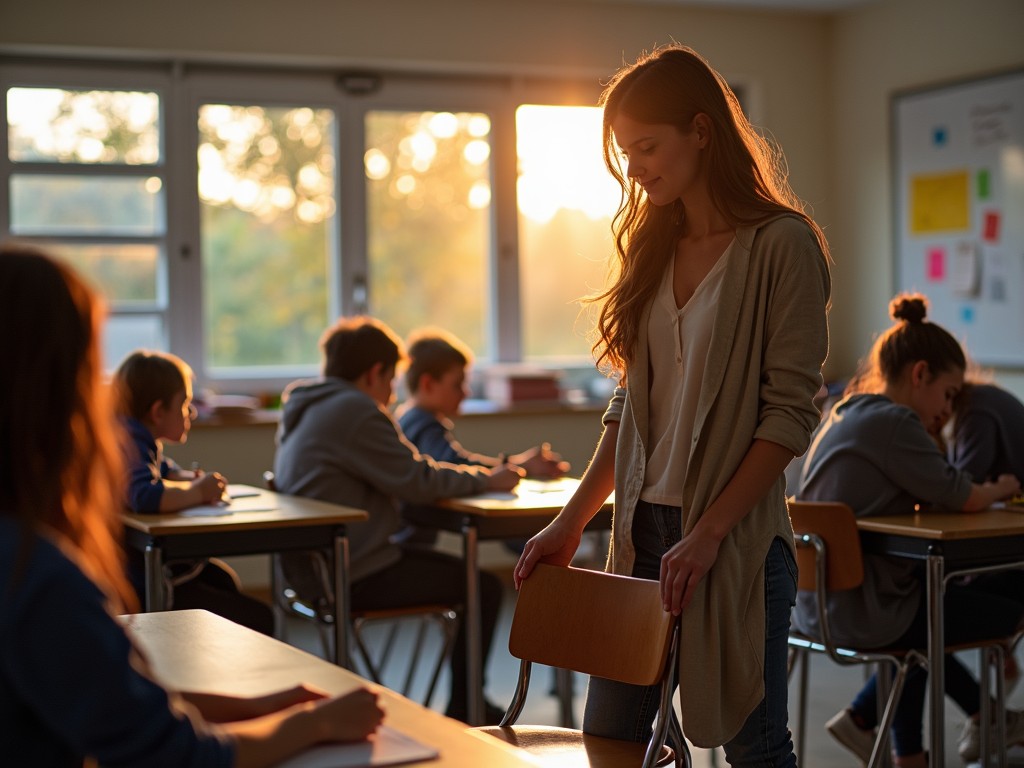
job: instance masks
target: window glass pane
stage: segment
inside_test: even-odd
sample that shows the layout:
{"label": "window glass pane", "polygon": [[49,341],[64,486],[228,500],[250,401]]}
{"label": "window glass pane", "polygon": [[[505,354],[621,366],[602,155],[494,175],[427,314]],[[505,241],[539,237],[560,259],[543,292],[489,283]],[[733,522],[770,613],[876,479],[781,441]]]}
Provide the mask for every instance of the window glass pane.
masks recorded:
{"label": "window glass pane", "polygon": [[486,114],[472,113],[371,111],[367,116],[364,163],[367,180],[369,310],[404,336],[415,327],[430,323],[452,331],[481,356],[489,355],[487,321],[490,238],[490,120]]}
{"label": "window glass pane", "polygon": [[17,87],[7,90],[7,104],[10,160],[17,162],[33,161],[79,163],[156,164],[160,159],[159,120],[159,96],[151,92],[113,91],[76,91],[53,88],[33,88]]}
{"label": "window glass pane", "polygon": [[524,356],[529,357],[589,356],[591,347],[586,335],[593,325],[589,315],[581,316],[578,299],[604,288],[613,247],[610,225],[620,198],[618,186],[603,165],[601,143],[601,108],[523,105],[517,109],[516,120],[519,177],[517,184]]}
{"label": "window glass pane", "polygon": [[334,112],[326,109],[264,107],[204,104],[199,111],[199,186],[203,275],[205,355],[208,367],[220,369],[318,363],[317,341],[328,321],[330,268],[334,248],[332,221],[336,213]]}
{"label": "window glass pane", "polygon": [[11,232],[21,235],[60,235],[155,236],[162,235],[165,228],[162,183],[160,177],[112,177],[69,175],[12,174],[10,181],[11,199]]}
{"label": "window glass pane", "polygon": [[69,263],[96,288],[103,293],[108,303],[116,308],[135,306],[152,306],[158,303],[158,271],[160,263],[160,250],[158,246],[149,244],[60,244],[50,246],[54,252]]}
{"label": "window glass pane", "polygon": [[108,318],[103,331],[103,345],[104,367],[108,370],[114,370],[131,351],[140,348],[166,350],[166,341],[163,330],[163,322],[160,315],[113,315]]}

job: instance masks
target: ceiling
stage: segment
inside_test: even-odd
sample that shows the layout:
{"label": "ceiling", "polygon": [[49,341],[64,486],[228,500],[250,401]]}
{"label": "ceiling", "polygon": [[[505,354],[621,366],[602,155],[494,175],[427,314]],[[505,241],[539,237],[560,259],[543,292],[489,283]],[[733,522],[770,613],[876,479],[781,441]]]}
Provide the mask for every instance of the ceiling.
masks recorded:
{"label": "ceiling", "polygon": [[866,5],[878,0],[633,0],[637,2],[644,2],[654,4],[688,6],[751,8],[770,10],[792,10],[823,13],[835,12],[854,7]]}

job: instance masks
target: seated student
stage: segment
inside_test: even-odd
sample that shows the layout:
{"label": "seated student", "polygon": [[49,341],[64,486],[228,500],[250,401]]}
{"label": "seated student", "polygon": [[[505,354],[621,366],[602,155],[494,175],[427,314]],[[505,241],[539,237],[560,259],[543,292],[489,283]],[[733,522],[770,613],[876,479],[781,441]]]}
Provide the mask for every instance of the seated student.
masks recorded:
{"label": "seated student", "polygon": [[967,382],[955,401],[952,433],[948,446],[948,458],[955,467],[969,473],[976,482],[991,480],[1002,474],[1012,474],[1024,478],[1024,404],[1009,392],[993,384],[978,382]]}
{"label": "seated student", "polygon": [[[221,474],[184,470],[163,453],[163,441],[186,442],[194,411],[192,404],[191,370],[183,360],[171,354],[139,350],[127,356],[114,375],[113,385],[117,394],[117,407],[132,443],[127,499],[129,508],[138,513],[166,513],[220,501],[228,484]],[[212,559],[207,561],[173,561],[166,566],[170,603],[176,609],[204,608],[268,635],[274,634],[273,611],[265,603],[241,593],[238,577],[232,569],[220,560]],[[141,588],[143,568],[140,553],[134,552],[130,556],[134,579]]]}
{"label": "seated student", "polygon": [[[918,502],[953,510],[976,511],[1019,490],[1021,482],[1009,473],[979,484],[947,462],[934,438],[951,415],[953,401],[962,386],[966,359],[957,341],[941,327],[926,321],[927,300],[921,295],[902,295],[893,300],[890,311],[897,323],[876,341],[868,361],[819,429],[808,452],[797,499],[812,501],[842,501],[858,515],[911,513]],[[828,594],[832,635],[839,642],[869,648],[888,646],[927,647],[927,618],[923,566],[916,561],[864,554],[864,586]],[[1024,625],[1024,576],[1020,572],[982,576],[967,584],[951,584],[945,595],[946,642],[952,644],[1009,636]],[[926,672],[918,666],[908,674],[892,728],[896,765],[923,768],[922,723]],[[866,762],[870,755],[877,720],[874,677],[849,707],[826,724],[831,735]],[[979,685],[953,655],[945,656],[946,691],[969,716],[958,746],[961,757],[968,762],[979,759]],[[818,637],[815,593],[800,591],[792,623],[801,631]],[[1024,740],[1024,713],[1008,710],[1006,736],[1009,744]]]}
{"label": "seated student", "polygon": [[[529,477],[556,478],[566,474],[570,466],[545,443],[514,455],[490,456],[468,451],[454,437],[452,419],[457,415],[461,402],[465,398],[467,369],[472,360],[472,352],[454,336],[440,329],[421,329],[410,336],[407,349],[408,361],[405,378],[410,397],[397,411],[398,421],[404,435],[421,453],[438,461],[492,467],[496,467],[506,462],[523,468]],[[408,544],[432,545],[436,539],[437,531],[409,525],[400,535],[401,541]],[[518,553],[522,551],[525,540],[505,542],[508,547]]]}
{"label": "seated student", "polygon": [[495,457],[468,451],[454,438],[452,420],[458,413],[460,405],[466,395],[467,368],[472,363],[472,352],[454,336],[439,329],[421,329],[410,336],[408,343],[408,363],[405,378],[410,397],[399,409],[396,415],[404,435],[420,452],[438,461],[496,467],[506,462],[522,467],[529,477],[552,478],[562,477],[569,469],[569,464],[552,452],[548,443],[530,448],[520,453]]}
{"label": "seated student", "polygon": [[360,741],[375,731],[383,717],[374,693],[364,688],[333,699],[303,685],[255,698],[171,692],[161,686],[115,616],[138,607],[125,573],[120,518],[125,481],[118,431],[101,378],[101,303],[71,269],[28,247],[0,246],[0,359],[19,375],[0,376],[0,754],[5,766],[79,766],[93,764],[163,768],[272,765],[319,741]]}
{"label": "seated student", "polygon": [[[402,434],[387,408],[394,398],[393,387],[396,368],[403,356],[401,340],[383,322],[367,317],[343,318],[327,329],[320,340],[324,358],[322,379],[294,382],[283,395],[283,410],[274,465],[275,479],[279,491],[353,506],[368,511],[370,520],[350,527],[351,608],[357,610],[400,608],[433,603],[458,604],[464,600],[464,564],[458,559],[439,552],[399,546],[392,539],[401,526],[398,502],[426,504],[447,497],[471,495],[488,490],[509,490],[517,484],[522,470],[506,465],[495,469],[438,462],[417,452]],[[465,721],[468,715],[465,622],[460,623],[451,660],[451,694],[446,714]],[[499,612],[502,585],[493,574],[480,573],[483,657],[487,656]],[[305,582],[302,557],[283,555],[281,560],[289,582]],[[504,710],[488,703],[486,715],[488,722],[498,722]]]}

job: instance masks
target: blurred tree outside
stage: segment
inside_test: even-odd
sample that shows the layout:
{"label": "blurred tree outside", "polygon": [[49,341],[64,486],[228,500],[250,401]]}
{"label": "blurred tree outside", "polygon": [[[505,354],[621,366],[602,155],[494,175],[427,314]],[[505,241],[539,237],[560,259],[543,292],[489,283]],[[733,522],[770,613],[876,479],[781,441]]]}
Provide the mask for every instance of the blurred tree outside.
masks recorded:
{"label": "blurred tree outside", "polygon": [[369,309],[404,337],[416,327],[428,324],[447,328],[483,357],[491,353],[487,331],[490,273],[490,120],[485,114],[471,113],[371,111],[366,118],[366,156],[369,252]]}
{"label": "blurred tree outside", "polygon": [[199,186],[203,267],[204,323],[207,362],[213,369],[315,364],[319,357],[317,341],[327,323],[331,250],[329,230],[335,211],[335,182],[334,115],[333,110],[204,104],[199,113]]}

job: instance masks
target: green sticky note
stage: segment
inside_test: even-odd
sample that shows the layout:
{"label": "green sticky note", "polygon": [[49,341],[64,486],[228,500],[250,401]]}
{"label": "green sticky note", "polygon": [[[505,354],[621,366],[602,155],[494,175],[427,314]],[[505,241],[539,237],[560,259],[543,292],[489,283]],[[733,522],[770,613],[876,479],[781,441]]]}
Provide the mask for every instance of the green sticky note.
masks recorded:
{"label": "green sticky note", "polygon": [[977,192],[979,199],[987,199],[990,195],[990,175],[988,169],[983,169],[978,171],[977,176]]}

